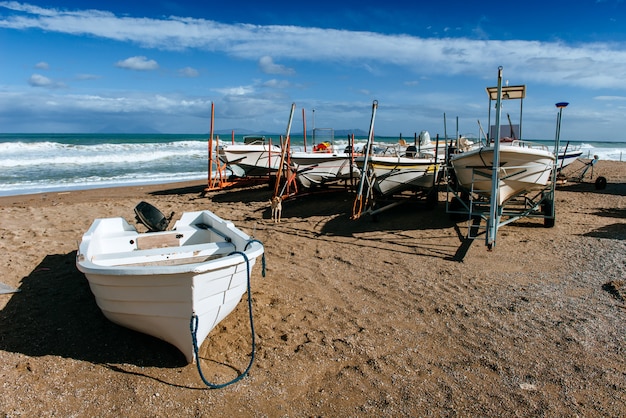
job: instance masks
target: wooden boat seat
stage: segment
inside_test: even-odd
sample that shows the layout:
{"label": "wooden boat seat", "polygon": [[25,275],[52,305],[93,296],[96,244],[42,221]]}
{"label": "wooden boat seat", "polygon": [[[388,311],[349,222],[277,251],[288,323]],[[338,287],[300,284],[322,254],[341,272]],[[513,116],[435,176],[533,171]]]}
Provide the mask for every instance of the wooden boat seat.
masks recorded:
{"label": "wooden boat seat", "polygon": [[212,242],[207,243],[161,248],[138,249],[130,251],[98,254],[90,260],[96,264],[105,265],[118,265],[145,264],[161,262],[172,260],[193,259],[204,260],[218,256],[225,255],[235,250],[235,245],[231,242]]}

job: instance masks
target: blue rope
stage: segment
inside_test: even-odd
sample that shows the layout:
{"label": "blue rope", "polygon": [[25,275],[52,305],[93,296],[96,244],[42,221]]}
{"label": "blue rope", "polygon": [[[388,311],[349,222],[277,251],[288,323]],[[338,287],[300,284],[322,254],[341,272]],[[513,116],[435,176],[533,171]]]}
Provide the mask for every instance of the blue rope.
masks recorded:
{"label": "blue rope", "polygon": [[[247,375],[254,361],[255,355],[255,335],[253,319],[251,290],[250,271],[250,266],[248,257],[244,252],[236,251],[228,255],[241,254],[246,262],[247,268],[247,285],[249,317],[250,322],[252,351],[249,363],[243,373],[230,381],[222,384],[215,384],[208,381],[205,377],[202,371],[198,351],[197,337],[198,323],[198,317],[194,312],[191,317],[190,328],[192,337],[194,353],[196,361],[197,368],[200,376],[205,385],[212,389],[219,389],[233,384],[237,382]],[[263,254],[262,262],[263,266],[263,277],[265,277],[265,255]],[[257,240],[251,240],[246,246],[246,250],[250,243],[255,241],[261,243]]]}
{"label": "blue rope", "polygon": [[[262,258],[262,277],[265,277],[266,275],[266,264],[265,253],[263,253]],[[254,242],[256,242],[262,245],[263,245],[262,242],[256,239],[251,239],[246,245],[244,249],[244,251],[247,250],[250,245]]]}

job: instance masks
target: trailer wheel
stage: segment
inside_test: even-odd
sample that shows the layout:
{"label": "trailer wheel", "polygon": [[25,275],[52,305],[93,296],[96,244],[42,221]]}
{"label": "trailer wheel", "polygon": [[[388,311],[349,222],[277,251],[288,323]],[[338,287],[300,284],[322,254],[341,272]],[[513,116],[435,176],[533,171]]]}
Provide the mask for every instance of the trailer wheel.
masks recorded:
{"label": "trailer wheel", "polygon": [[597,178],[595,182],[595,189],[598,190],[602,190],[606,189],[607,183],[607,179],[604,177],[601,176]]}
{"label": "trailer wheel", "polygon": [[555,217],[549,217],[547,216],[551,216],[554,203],[552,200],[545,200],[542,204],[542,213],[547,217],[544,217],[544,227],[546,228],[550,228],[554,227],[555,223]]}

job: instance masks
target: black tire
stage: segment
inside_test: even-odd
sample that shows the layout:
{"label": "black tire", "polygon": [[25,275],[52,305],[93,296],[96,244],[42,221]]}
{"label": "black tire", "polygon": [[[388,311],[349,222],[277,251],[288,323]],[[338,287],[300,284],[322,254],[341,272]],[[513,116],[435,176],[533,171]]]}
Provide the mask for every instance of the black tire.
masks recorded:
{"label": "black tire", "polygon": [[607,183],[607,179],[604,177],[601,176],[597,178],[595,182],[595,189],[598,190],[602,190],[606,189]]}
{"label": "black tire", "polygon": [[542,204],[542,212],[544,215],[544,227],[546,228],[550,228],[554,227],[555,223],[555,217],[552,217],[552,211],[554,203],[552,200],[545,200]]}

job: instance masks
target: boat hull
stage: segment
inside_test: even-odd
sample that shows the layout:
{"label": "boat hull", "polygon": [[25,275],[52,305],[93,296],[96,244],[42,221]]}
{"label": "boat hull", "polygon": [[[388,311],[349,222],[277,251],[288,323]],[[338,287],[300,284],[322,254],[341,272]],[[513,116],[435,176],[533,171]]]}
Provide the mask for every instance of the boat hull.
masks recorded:
{"label": "boat hull", "polygon": [[[513,145],[503,145],[499,146],[500,154],[500,162],[498,192],[498,204],[502,205],[514,197],[531,191],[544,189],[549,182],[555,159],[554,154],[547,150],[540,148],[525,147]],[[494,153],[494,147],[482,147],[451,156],[451,163],[459,185],[465,189],[486,197],[491,197]]]}
{"label": "boat hull", "polygon": [[[434,159],[426,158],[419,158],[388,156],[370,156],[368,163],[368,167],[373,170],[375,176],[374,183],[374,190],[381,195],[390,195],[409,190],[424,190],[434,187],[438,174],[440,168],[440,164],[436,163]],[[364,164],[364,156],[356,159],[358,167],[362,169]]]}
{"label": "boat hull", "polygon": [[220,145],[218,149],[219,158],[225,163],[229,165],[235,165],[241,168],[244,172],[245,176],[256,177],[267,176],[278,171],[281,160],[281,148],[277,146],[268,144],[232,144],[230,145]]}
{"label": "boat hull", "polygon": [[[234,227],[232,223],[224,221],[207,211],[185,213],[173,230],[148,234],[140,234],[122,218],[97,219],[83,237],[77,257],[77,268],[85,274],[97,304],[108,319],[122,326],[156,337],[177,347],[185,356],[188,362],[194,362],[194,350],[190,327],[192,314],[198,317],[197,342],[199,347],[211,330],[237,306],[247,289],[248,277],[257,257],[263,254],[262,245]],[[179,239],[180,246],[144,248],[136,248],[145,240],[152,241],[154,246]],[[246,254],[247,260],[239,252]]]}
{"label": "boat hull", "polygon": [[573,151],[564,151],[559,153],[558,158],[557,166],[557,170],[561,170],[571,164],[581,156],[583,152],[582,150],[575,150]]}
{"label": "boat hull", "polygon": [[352,161],[352,156],[347,153],[328,153],[306,152],[293,152],[290,157],[290,161],[296,167],[298,181],[305,187],[311,187],[328,183],[345,180],[352,178],[358,178],[360,172],[357,166]]}

